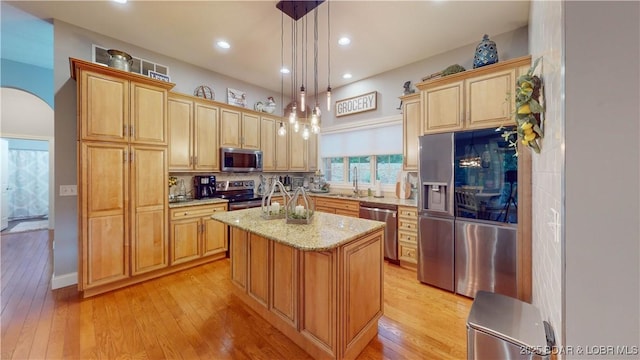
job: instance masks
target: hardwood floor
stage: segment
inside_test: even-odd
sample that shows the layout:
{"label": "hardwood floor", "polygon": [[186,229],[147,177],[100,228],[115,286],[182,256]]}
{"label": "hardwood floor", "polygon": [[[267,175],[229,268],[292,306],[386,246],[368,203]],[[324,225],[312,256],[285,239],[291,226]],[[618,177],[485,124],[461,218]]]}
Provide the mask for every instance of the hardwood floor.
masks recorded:
{"label": "hardwood floor", "polygon": [[[48,230],[3,235],[1,239],[1,359],[90,359],[94,358],[165,359],[310,359],[306,353],[232,295],[228,259],[216,262],[91,298],[82,300],[75,286],[50,291],[52,265]],[[357,359],[466,359],[466,321],[472,300],[418,283],[415,272],[385,263],[385,302],[384,315],[379,322],[379,333]]]}

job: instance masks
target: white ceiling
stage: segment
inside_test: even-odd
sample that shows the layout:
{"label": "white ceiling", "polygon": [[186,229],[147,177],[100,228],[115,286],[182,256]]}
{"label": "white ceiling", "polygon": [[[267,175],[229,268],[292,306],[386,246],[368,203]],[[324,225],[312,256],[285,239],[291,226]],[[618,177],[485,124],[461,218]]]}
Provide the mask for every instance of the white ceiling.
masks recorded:
{"label": "white ceiling", "polygon": [[[44,19],[54,18],[99,33],[274,91],[280,91],[281,37],[281,13],[275,6],[278,1],[133,1],[123,4],[108,1],[9,1],[11,5]],[[353,1],[331,0],[330,7],[331,33],[331,86],[335,88],[448,51],[455,48],[480,41],[483,34],[496,35],[524,26],[528,23],[529,1]],[[327,88],[327,5],[326,1],[318,7],[319,27],[319,92]],[[313,92],[313,12],[306,16],[309,30],[308,44],[307,89]],[[290,67],[291,59],[291,19],[284,15],[284,63]],[[337,45],[337,39],[344,35],[351,37],[352,43],[347,48]],[[215,47],[215,41],[225,38],[232,47],[224,51]],[[352,72],[353,78],[345,81],[341,76],[345,72]],[[285,76],[285,88],[289,87],[290,75]],[[298,59],[302,52],[299,45]]]}

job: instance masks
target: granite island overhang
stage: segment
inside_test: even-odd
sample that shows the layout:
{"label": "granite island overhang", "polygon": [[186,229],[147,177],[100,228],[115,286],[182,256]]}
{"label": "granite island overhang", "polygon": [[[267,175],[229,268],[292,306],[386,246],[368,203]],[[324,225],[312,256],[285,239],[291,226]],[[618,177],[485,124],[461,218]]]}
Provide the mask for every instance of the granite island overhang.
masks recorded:
{"label": "granite island overhang", "polygon": [[377,334],[379,318],[383,315],[383,263],[384,223],[375,221],[319,212],[315,213],[310,224],[287,224],[285,219],[266,220],[262,218],[260,208],[249,209],[213,214],[212,218],[230,226],[231,279],[236,289],[235,293],[250,307],[316,359],[334,359],[355,358]]}

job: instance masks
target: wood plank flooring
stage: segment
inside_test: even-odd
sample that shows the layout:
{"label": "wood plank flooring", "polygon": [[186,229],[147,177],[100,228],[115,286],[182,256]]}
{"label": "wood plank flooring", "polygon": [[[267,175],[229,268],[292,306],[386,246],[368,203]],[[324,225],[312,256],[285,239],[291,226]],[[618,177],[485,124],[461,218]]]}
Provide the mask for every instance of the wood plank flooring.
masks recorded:
{"label": "wood plank flooring", "polygon": [[[232,295],[228,259],[216,262],[87,299],[82,300],[75,286],[50,291],[52,265],[49,232],[45,230],[5,235],[1,237],[1,359],[8,359],[231,359],[310,359],[307,354]],[[421,284],[417,281],[415,272],[385,263],[385,302],[384,315],[379,322],[379,335],[367,346],[357,359],[466,359],[466,321],[472,300]]]}

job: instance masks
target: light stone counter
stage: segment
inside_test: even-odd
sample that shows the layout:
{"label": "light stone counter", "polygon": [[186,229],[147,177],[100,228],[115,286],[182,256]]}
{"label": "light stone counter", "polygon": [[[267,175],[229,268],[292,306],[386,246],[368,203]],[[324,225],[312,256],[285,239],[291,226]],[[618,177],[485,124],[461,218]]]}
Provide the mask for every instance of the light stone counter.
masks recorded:
{"label": "light stone counter", "polygon": [[384,222],[355,218],[316,211],[310,224],[287,224],[285,219],[266,220],[261,218],[261,208],[256,208],[247,209],[213,214],[211,218],[221,222],[284,244],[303,251],[324,251],[332,249],[384,227]]}
{"label": "light stone counter", "polygon": [[338,196],[334,193],[312,193],[311,196],[328,198],[330,199],[347,200],[367,202],[371,203],[375,203],[404,206],[417,207],[417,199],[399,199],[393,196],[387,196],[380,198],[372,196],[358,197],[358,198],[347,196]]}
{"label": "light stone counter", "polygon": [[210,198],[208,199],[193,199],[185,201],[175,202],[169,202],[169,208],[176,208],[192,206],[205,205],[228,203],[228,199]]}

